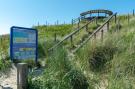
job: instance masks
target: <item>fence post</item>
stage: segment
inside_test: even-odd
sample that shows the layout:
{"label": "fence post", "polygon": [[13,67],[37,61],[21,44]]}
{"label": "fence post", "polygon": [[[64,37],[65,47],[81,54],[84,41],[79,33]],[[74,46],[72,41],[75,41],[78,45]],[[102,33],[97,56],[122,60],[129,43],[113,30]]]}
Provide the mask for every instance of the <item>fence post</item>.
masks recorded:
{"label": "fence post", "polygon": [[133,17],[134,15],[134,8],[133,10]]}
{"label": "fence post", "polygon": [[117,14],[115,14],[115,25],[117,22]]}
{"label": "fence post", "polygon": [[128,23],[129,25],[130,18],[129,13],[128,16]]}
{"label": "fence post", "polygon": [[25,63],[18,63],[17,66],[17,89],[27,89],[28,83],[28,65]]}
{"label": "fence post", "polygon": [[72,22],[72,26],[74,24],[74,20],[72,18],[71,24]]}
{"label": "fence post", "polygon": [[109,20],[107,23],[107,31],[109,31]]}
{"label": "fence post", "polygon": [[86,32],[88,32],[88,25],[86,25]]}
{"label": "fence post", "polygon": [[94,33],[94,40],[96,40],[96,33]]}
{"label": "fence post", "polygon": [[95,21],[95,22],[97,26],[97,17]]}
{"label": "fence post", "polygon": [[78,30],[80,26],[79,27],[80,23],[78,21]]}
{"label": "fence post", "polygon": [[78,19],[78,20],[80,24],[80,16]]}
{"label": "fence post", "polygon": [[55,43],[57,40],[57,35],[55,31],[54,38]]}
{"label": "fence post", "polygon": [[101,42],[103,42],[103,40],[104,30],[102,28],[101,33]]}
{"label": "fence post", "polygon": [[73,45],[73,35],[72,35],[70,40],[71,42],[71,48]]}

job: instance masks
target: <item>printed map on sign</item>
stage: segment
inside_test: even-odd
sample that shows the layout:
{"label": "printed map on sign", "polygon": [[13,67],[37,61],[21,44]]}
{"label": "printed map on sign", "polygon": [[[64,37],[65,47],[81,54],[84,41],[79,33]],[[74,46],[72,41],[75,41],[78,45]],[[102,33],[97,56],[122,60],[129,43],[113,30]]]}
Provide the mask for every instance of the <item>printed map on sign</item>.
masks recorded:
{"label": "printed map on sign", "polygon": [[12,28],[11,31],[12,35],[11,39],[12,37],[12,45],[11,49],[12,47],[12,53],[11,51],[12,55],[12,59],[17,59],[21,60],[22,58],[22,60],[27,59],[36,59],[37,46],[36,39],[37,41],[36,35],[37,37],[37,32],[36,30],[21,28]]}

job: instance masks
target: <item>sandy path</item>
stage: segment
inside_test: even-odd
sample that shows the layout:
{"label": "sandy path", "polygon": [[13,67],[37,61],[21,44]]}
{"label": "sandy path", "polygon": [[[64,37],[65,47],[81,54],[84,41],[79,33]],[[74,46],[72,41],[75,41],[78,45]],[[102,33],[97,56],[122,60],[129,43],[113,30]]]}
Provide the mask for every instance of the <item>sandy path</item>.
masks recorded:
{"label": "sandy path", "polygon": [[[9,75],[8,73],[1,76],[0,79],[0,89],[2,89],[2,86],[8,86],[12,89],[17,89],[17,81],[16,83],[17,77],[17,70],[15,66],[13,65],[10,72],[9,71]],[[9,88],[8,87],[8,89],[9,89]]]}

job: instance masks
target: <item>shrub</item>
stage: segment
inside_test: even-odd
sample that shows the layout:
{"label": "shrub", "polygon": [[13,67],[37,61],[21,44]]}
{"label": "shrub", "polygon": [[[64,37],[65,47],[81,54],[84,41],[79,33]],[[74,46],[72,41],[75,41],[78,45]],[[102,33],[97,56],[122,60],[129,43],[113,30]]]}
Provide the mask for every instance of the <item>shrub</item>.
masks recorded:
{"label": "shrub", "polygon": [[94,71],[100,71],[104,69],[106,63],[112,59],[113,59],[114,52],[116,51],[116,48],[111,45],[110,46],[108,45],[109,46],[106,45],[104,46],[98,46],[92,51],[92,55],[89,60],[90,65],[90,69]]}
{"label": "shrub", "polygon": [[69,80],[70,82],[71,87],[72,85],[72,89],[88,89],[89,85],[86,78],[80,71],[76,70],[71,70],[66,76]]}

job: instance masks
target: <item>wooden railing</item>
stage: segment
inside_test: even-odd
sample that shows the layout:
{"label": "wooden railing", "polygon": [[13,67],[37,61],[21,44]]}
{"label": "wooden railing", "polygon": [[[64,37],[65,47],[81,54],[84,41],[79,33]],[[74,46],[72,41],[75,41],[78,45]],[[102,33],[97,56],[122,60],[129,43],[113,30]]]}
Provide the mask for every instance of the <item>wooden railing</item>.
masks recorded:
{"label": "wooden railing", "polygon": [[89,24],[95,21],[97,24],[97,18],[95,18],[91,20],[90,21],[80,28],[76,30],[70,34],[68,35],[62,40],[55,45],[47,51],[51,51],[55,49],[56,48],[65,41],[70,38],[71,40],[71,44],[73,40],[73,35],[74,35],[84,28],[86,28],[87,29]]}
{"label": "wooden railing", "polygon": [[[101,31],[104,26],[107,25],[107,30],[109,30],[109,23],[112,18],[115,17],[115,24],[117,20],[116,15],[117,17],[117,13],[116,13],[112,15],[102,24],[104,25],[102,25],[95,30],[86,40],[82,43],[74,50],[73,49],[73,53],[77,52],[80,48],[84,45],[94,36],[96,36],[96,35],[99,31],[104,32],[102,31]],[[103,35],[102,32],[101,34]]]}

